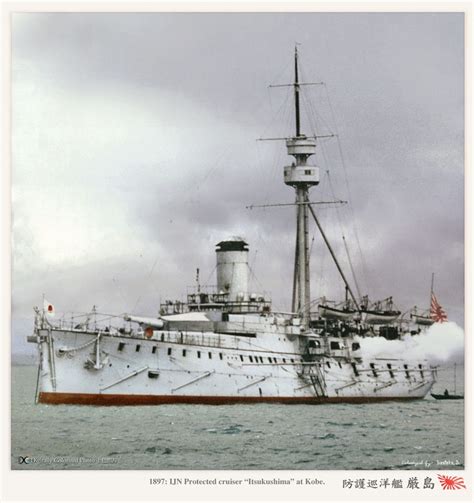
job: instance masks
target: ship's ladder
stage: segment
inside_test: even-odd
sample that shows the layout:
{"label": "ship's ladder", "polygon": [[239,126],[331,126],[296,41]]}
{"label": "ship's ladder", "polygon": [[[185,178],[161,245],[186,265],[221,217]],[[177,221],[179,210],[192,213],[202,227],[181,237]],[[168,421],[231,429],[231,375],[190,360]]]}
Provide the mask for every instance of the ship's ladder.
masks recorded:
{"label": "ship's ladder", "polygon": [[311,364],[307,363],[303,365],[303,369],[298,375],[306,381],[309,381],[308,385],[312,386],[315,392],[316,396],[321,397],[327,396],[326,388],[326,384],[324,376],[318,364],[318,363]]}

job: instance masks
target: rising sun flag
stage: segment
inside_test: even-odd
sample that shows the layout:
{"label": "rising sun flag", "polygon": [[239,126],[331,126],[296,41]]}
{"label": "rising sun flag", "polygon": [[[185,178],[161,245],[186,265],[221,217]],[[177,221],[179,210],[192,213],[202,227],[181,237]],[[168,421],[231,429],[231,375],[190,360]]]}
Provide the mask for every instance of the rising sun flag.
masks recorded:
{"label": "rising sun flag", "polygon": [[452,476],[438,475],[438,478],[441,485],[444,491],[445,490],[466,489],[465,483],[463,478],[458,476]]}
{"label": "rising sun flag", "polygon": [[431,319],[437,322],[441,323],[449,321],[448,320],[447,315],[446,313],[438,302],[433,292],[431,295],[431,302],[430,313]]}

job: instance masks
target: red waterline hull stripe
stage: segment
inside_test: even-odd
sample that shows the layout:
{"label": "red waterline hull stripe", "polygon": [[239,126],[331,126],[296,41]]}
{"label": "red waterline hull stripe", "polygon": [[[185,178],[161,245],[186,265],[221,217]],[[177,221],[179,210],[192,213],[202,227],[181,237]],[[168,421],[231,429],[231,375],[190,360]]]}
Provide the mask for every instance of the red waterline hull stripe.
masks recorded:
{"label": "red waterline hull stripe", "polygon": [[53,404],[93,405],[110,406],[153,405],[170,404],[198,404],[219,405],[245,403],[269,403],[302,404],[345,403],[367,403],[387,401],[404,401],[420,399],[420,397],[318,397],[248,397],[226,396],[208,396],[136,395],[114,394],[95,394],[48,392],[41,392],[38,399],[39,403]]}

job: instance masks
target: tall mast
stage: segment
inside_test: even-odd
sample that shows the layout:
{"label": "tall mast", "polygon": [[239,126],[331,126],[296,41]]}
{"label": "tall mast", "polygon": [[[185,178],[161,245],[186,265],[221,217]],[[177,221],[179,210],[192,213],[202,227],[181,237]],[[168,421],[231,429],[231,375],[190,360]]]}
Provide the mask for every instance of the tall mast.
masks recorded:
{"label": "tall mast", "polygon": [[295,119],[296,133],[296,137],[300,137],[300,112],[299,95],[299,91],[298,66],[298,58],[297,45],[295,45],[294,64],[294,75],[295,73],[294,82],[294,90],[295,112]]}
{"label": "tall mast", "polygon": [[[292,297],[292,312],[300,314],[302,330],[308,330],[310,325],[310,306],[311,302],[310,287],[310,261],[308,224],[310,211],[333,258],[346,286],[346,303],[348,298],[347,293],[352,297],[354,304],[358,308],[358,303],[355,296],[346,279],[331,247],[320,225],[309,199],[309,189],[313,186],[319,184],[319,168],[307,161],[316,151],[316,138],[321,138],[334,136],[307,136],[301,132],[300,101],[300,86],[305,85],[315,85],[324,84],[320,82],[310,82],[300,83],[299,79],[298,58],[298,52],[297,45],[295,45],[294,58],[294,82],[290,84],[271,85],[270,87],[293,87],[294,93],[295,115],[295,136],[286,138],[287,154],[294,157],[295,161],[289,166],[284,166],[284,184],[294,187],[296,198],[296,235]],[[280,140],[284,138],[266,138],[266,140]]]}
{"label": "tall mast", "polygon": [[429,305],[431,306],[432,299],[434,291],[434,272],[432,273],[431,284],[430,294]]}
{"label": "tall mast", "polygon": [[319,169],[315,166],[308,164],[308,158],[315,153],[316,141],[312,138],[308,138],[301,132],[300,109],[299,95],[300,89],[298,70],[298,55],[297,46],[295,46],[294,61],[294,81],[292,85],[294,89],[295,117],[295,136],[286,140],[288,154],[294,157],[295,161],[291,165],[284,168],[284,180],[286,184],[295,188],[297,214],[296,215],[297,224],[294,269],[292,311],[300,313],[302,329],[308,330],[310,321],[310,268],[308,222],[308,215],[309,187],[319,184]]}

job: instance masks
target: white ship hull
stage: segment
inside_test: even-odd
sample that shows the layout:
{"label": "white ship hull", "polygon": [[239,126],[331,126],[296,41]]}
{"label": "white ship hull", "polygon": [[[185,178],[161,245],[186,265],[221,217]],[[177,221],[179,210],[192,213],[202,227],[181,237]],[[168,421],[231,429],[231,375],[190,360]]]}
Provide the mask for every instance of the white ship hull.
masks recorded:
{"label": "white ship hull", "polygon": [[389,400],[410,400],[423,398],[431,389],[434,382],[434,371],[426,366],[426,362],[408,364],[408,372],[402,360],[390,360],[387,367],[387,360],[373,361],[374,368],[344,355],[344,350],[333,352],[335,356],[319,355],[314,362],[305,362],[300,351],[298,337],[292,341],[269,324],[270,331],[258,333],[256,337],[241,337],[212,333],[190,333],[155,331],[152,338],[122,336],[103,333],[41,328],[30,340],[38,343],[40,362],[38,374],[37,402],[55,404],[116,405],[150,405],[180,403],[220,404],[246,402],[323,403],[332,402],[363,402]]}

